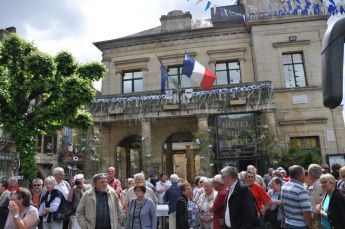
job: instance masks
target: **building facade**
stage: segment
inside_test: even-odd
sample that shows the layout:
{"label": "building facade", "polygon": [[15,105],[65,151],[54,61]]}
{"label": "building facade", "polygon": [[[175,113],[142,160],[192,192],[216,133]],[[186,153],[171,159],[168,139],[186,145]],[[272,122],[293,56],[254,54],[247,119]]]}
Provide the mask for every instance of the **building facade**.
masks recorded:
{"label": "building facade", "polygon": [[[225,165],[237,165],[242,171],[249,163],[263,168],[275,162],[267,151],[287,151],[292,139],[302,149],[311,151],[326,161],[327,154],[343,154],[345,150],[344,140],[345,134],[342,108],[331,110],[324,107],[322,101],[321,76],[321,47],[323,35],[327,27],[327,15],[274,17],[268,18],[256,18],[246,21],[240,16],[219,13],[227,10],[245,13],[249,10],[243,1],[243,5],[218,7],[216,11],[211,10],[211,19],[192,19],[190,12],[174,11],[160,17],[160,26],[122,38],[94,43],[103,53],[103,62],[108,70],[102,82],[101,94],[91,106],[96,126],[100,133],[100,158],[103,167],[116,166],[119,177],[123,179],[141,171],[148,173],[156,170],[169,174],[173,173],[192,181],[196,175],[211,175]],[[217,78],[215,85],[211,91],[205,91],[182,74],[182,65],[185,52],[193,57],[216,74]],[[160,63],[158,57],[169,70],[169,79],[165,84],[167,93],[162,96],[161,89]],[[257,1],[257,9],[264,9],[262,1]]]}

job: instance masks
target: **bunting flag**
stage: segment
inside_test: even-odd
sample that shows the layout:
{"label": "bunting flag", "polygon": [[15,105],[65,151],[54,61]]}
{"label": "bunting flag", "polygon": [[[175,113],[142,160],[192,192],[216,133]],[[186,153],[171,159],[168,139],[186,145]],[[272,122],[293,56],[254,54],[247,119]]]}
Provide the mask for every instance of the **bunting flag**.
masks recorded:
{"label": "bunting flag", "polygon": [[161,59],[157,57],[160,63],[161,79],[161,90],[162,94],[165,94],[165,87],[166,83],[168,80],[169,75],[168,74],[168,68],[162,63]]}
{"label": "bunting flag", "polygon": [[206,11],[210,8],[211,4],[211,1],[208,1],[206,6],[205,11]]}
{"label": "bunting flag", "polygon": [[189,55],[185,54],[183,65],[182,73],[186,75],[188,77],[193,81],[199,83],[200,86],[206,90],[211,90],[213,86],[216,79],[216,76],[210,71]]}
{"label": "bunting flag", "polygon": [[[250,4],[247,3],[247,7],[249,7],[251,12],[246,14],[240,14],[244,19],[245,21],[249,20],[274,17],[287,16],[315,15],[324,14],[328,13],[332,15],[341,14],[345,14],[345,0],[307,0],[270,0],[267,4],[268,12],[261,12]],[[214,14],[216,13],[217,7],[213,0],[208,0],[206,4],[205,11],[209,10],[213,6]],[[221,14],[225,13],[226,16],[231,16],[235,13],[224,8],[224,12],[221,12]],[[231,5],[239,5],[239,0],[233,0]],[[196,0],[196,6],[205,0]]]}

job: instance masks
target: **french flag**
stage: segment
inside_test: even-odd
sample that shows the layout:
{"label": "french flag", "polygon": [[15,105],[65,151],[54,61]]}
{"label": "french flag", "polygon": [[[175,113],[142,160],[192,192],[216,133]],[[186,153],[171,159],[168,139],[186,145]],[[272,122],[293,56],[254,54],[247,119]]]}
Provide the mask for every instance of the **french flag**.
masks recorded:
{"label": "french flag", "polygon": [[184,74],[192,80],[200,84],[200,86],[206,90],[211,90],[213,86],[216,79],[216,76],[209,70],[202,65],[200,63],[190,56],[185,54],[183,65],[182,73]]}

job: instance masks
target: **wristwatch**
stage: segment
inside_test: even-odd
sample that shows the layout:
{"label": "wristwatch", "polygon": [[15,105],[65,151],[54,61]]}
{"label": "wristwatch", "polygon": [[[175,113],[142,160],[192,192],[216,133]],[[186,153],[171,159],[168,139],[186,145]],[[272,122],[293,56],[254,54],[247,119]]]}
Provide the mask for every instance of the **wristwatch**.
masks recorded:
{"label": "wristwatch", "polygon": [[19,214],[15,214],[13,217],[14,219],[18,219],[19,218]]}

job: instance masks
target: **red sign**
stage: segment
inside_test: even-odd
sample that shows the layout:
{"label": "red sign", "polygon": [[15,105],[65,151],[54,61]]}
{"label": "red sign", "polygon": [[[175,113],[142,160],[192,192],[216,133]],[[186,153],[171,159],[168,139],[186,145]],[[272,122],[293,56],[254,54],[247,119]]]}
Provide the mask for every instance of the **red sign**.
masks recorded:
{"label": "red sign", "polygon": [[19,163],[20,163],[18,158],[16,157],[15,156],[12,160],[12,170],[15,171],[19,169]]}

